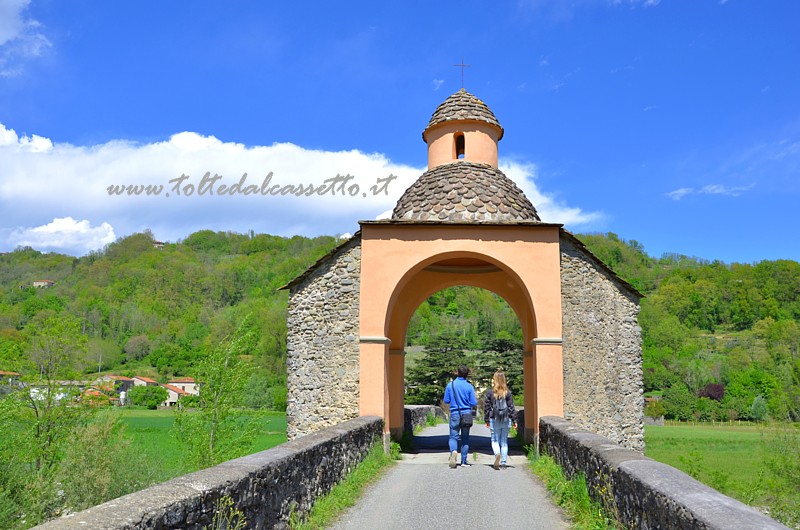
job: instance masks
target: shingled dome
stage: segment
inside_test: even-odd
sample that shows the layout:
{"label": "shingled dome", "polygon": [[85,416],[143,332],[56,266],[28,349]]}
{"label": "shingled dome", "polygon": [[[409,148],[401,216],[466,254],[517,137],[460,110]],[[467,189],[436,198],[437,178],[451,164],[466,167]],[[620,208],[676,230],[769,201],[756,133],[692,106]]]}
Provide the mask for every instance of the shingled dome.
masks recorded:
{"label": "shingled dome", "polygon": [[497,168],[488,164],[462,161],[437,166],[425,172],[403,195],[398,202],[391,217],[396,220],[439,221],[470,221],[487,222],[510,221],[541,221],[534,207],[519,188]]}
{"label": "shingled dome", "polygon": [[[436,125],[447,121],[460,120],[465,120],[482,121],[500,128],[500,135],[498,139],[502,139],[503,134],[503,130],[494,114],[485,103],[474,95],[465,91],[463,88],[449,97],[442,103],[439,106],[433,114],[425,130],[427,130]],[[423,139],[425,134],[423,131]]]}

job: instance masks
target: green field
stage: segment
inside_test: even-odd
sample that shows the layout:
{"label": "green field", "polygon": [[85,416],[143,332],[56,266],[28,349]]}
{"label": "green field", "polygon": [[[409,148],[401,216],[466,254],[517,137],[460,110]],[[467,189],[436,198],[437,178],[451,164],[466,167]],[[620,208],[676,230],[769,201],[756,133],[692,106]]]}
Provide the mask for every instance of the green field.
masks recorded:
{"label": "green field", "polygon": [[[157,471],[156,481],[160,482],[193,471],[184,464],[182,447],[177,443],[172,431],[175,415],[171,410],[148,410],[126,409],[121,412],[121,418],[126,427],[126,435],[138,451],[145,455]],[[268,412],[262,417],[262,428],[247,454],[264,450],[286,442],[286,413]]]}
{"label": "green field", "polygon": [[[769,479],[766,463],[768,456],[766,441],[772,431],[765,426],[726,424],[706,425],[673,424],[664,426],[645,426],[646,456],[682,470],[725,494],[751,504],[759,504],[765,501],[764,481]],[[797,437],[800,444],[800,433]]]}

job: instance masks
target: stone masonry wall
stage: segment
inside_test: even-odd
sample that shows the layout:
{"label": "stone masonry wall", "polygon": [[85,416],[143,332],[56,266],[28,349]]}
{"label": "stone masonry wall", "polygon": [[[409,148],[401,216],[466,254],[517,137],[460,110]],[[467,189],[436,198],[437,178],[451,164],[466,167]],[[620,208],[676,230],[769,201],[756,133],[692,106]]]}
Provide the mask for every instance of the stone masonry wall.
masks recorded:
{"label": "stone masonry wall", "polygon": [[448,421],[448,416],[441,407],[428,405],[404,405],[404,430],[413,433],[414,428],[426,426],[428,415],[432,415],[441,420]]}
{"label": "stone masonry wall", "polygon": [[287,315],[287,432],[289,440],[358,416],[359,412],[359,310],[361,255],[360,237],[355,237],[341,246],[310,274],[297,284],[291,287]]}
{"label": "stone masonry wall", "polygon": [[381,441],[383,430],[382,418],[364,416],[261,452],[237,459],[148,488],[36,527],[42,530],[98,529],[115,530],[143,529],[152,530],[186,529],[195,530],[210,527],[219,499],[224,496],[231,497],[234,507],[244,514],[247,529],[288,529],[290,514],[306,515],[314,501],[336,484],[364,458],[374,444]]}
{"label": "stone masonry wall", "polygon": [[724,495],[672,467],[650,459],[637,452],[623,447],[606,438],[590,432],[559,417],[548,416],[540,419],[539,448],[557,461],[568,477],[581,472],[585,477],[591,496],[619,518],[622,528],[663,529],[698,529],[721,530],[734,528],[738,530],[759,529],[787,529],[783,525],[740,502]]}
{"label": "stone masonry wall", "polygon": [[611,274],[570,234],[561,233],[561,271],[563,327],[564,399],[564,414],[565,418],[631,449],[644,451],[641,341],[641,330],[636,319],[639,308],[637,295]]}

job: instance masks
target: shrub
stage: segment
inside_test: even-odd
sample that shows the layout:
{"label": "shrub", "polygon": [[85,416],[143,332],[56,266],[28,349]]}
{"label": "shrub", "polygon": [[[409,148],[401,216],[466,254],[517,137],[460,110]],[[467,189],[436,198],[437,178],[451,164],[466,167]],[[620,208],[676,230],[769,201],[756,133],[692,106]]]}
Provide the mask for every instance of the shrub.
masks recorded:
{"label": "shrub", "polygon": [[162,403],[166,401],[168,397],[168,391],[164,388],[160,386],[154,386],[149,385],[145,386],[135,386],[129,390],[128,397],[133,405],[143,406],[149,409],[154,410]]}

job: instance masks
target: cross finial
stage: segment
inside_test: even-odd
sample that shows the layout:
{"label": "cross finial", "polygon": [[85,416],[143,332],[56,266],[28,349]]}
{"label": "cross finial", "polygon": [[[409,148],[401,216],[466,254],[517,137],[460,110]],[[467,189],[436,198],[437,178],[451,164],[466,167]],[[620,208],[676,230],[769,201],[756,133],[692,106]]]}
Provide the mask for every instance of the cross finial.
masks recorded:
{"label": "cross finial", "polygon": [[464,64],[463,56],[462,55],[462,60],[460,64],[456,64],[452,66],[462,67],[461,68],[461,74],[462,80],[461,87],[463,90],[464,86],[464,67],[468,67],[472,66],[468,64]]}

